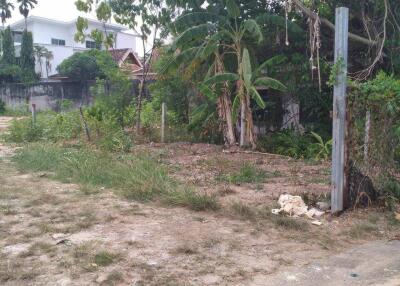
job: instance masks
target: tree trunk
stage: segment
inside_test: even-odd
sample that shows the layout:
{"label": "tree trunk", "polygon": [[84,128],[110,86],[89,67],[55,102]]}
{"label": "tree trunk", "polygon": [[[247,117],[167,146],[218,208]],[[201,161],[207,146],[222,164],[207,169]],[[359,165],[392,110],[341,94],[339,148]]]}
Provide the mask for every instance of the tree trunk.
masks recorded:
{"label": "tree trunk", "polygon": [[236,144],[236,140],[234,132],[234,127],[232,117],[231,108],[231,101],[228,94],[226,92],[222,92],[224,93],[219,97],[217,101],[217,105],[219,117],[222,122],[221,123],[221,128],[223,133],[224,139],[225,144],[229,146],[235,145]]}
{"label": "tree trunk", "polygon": [[[222,90],[222,94],[218,97],[217,102],[217,108],[220,121],[220,128],[223,134],[225,145],[231,146],[236,144],[236,140],[234,130],[234,126],[232,116],[232,106],[229,89],[229,86],[226,82]],[[215,63],[215,74],[224,73],[225,69],[222,57],[219,53],[215,53],[216,60]]]}
{"label": "tree trunk", "polygon": [[140,81],[139,86],[139,91],[137,101],[137,115],[136,128],[136,132],[139,133],[140,133],[141,127],[141,115],[142,101],[142,97],[144,89],[144,73],[143,76]]}
{"label": "tree trunk", "polygon": [[250,96],[246,93],[244,97],[245,101],[245,111],[246,119],[245,117],[246,128],[245,132],[246,136],[245,141],[245,146],[251,146],[254,150],[256,147],[256,140],[254,132],[253,116],[252,111],[250,105]]}

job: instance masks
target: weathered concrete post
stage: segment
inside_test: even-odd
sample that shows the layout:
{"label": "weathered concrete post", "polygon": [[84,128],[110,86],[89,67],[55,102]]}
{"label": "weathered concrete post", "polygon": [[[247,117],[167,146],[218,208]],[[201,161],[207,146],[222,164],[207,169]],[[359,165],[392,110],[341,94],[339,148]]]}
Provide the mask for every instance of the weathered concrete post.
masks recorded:
{"label": "weathered concrete post", "polygon": [[165,132],[166,116],[166,104],[164,103],[162,103],[162,108],[161,125],[161,143],[165,143]]}
{"label": "weathered concrete post", "polygon": [[36,104],[32,104],[31,108],[32,116],[32,126],[35,127],[36,123]]}
{"label": "weathered concrete post", "polygon": [[348,170],[348,164],[346,140],[347,127],[346,116],[346,100],[347,78],[348,46],[348,31],[349,9],[344,7],[336,8],[335,39],[335,62],[337,73],[336,82],[334,87],[333,110],[333,141],[332,164],[332,177],[331,200],[331,209],[332,213],[337,213],[345,209],[348,189],[347,188],[347,179],[346,174]]}

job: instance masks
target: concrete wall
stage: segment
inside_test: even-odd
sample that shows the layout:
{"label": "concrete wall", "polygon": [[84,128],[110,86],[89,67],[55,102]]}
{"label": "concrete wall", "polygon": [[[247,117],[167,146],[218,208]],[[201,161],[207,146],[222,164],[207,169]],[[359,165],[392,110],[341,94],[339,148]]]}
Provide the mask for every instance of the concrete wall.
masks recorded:
{"label": "concrete wall", "polygon": [[[20,110],[30,108],[32,104],[36,104],[37,110],[50,110],[59,111],[62,100],[68,100],[72,101],[74,107],[78,107],[81,105],[90,105],[93,101],[93,96],[91,93],[91,88],[97,83],[94,81],[88,81],[85,85],[80,82],[43,82],[26,86],[22,84],[8,84],[0,85],[0,99],[5,103],[8,108]],[[132,89],[131,93],[133,98],[138,92],[138,88],[139,82],[135,79],[132,83]],[[146,92],[143,98],[147,98],[150,96],[148,92]],[[151,80],[147,83],[150,84]]]}
{"label": "concrete wall", "polygon": [[47,83],[40,83],[27,86],[20,84],[10,84],[0,85],[0,99],[5,102],[7,107],[13,109],[28,109],[32,104],[36,104],[37,110],[53,110],[58,111],[61,103],[63,99],[72,101],[74,106],[77,107],[81,105],[89,105],[92,101],[92,97],[90,93],[90,87],[94,85],[94,82],[88,82],[86,87],[78,82],[51,82]]}

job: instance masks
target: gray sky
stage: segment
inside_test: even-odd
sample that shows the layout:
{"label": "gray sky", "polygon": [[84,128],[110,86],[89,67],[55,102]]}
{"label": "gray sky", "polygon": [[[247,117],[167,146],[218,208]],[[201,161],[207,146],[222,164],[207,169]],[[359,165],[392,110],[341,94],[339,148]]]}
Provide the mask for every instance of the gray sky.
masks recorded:
{"label": "gray sky", "polygon": [[[76,17],[80,15],[85,15],[78,12],[74,4],[75,0],[38,0],[38,4],[30,13],[30,15],[34,15],[44,17],[51,18],[64,21],[71,20]],[[13,17],[7,22],[10,23],[14,22],[23,18],[20,14],[18,9],[18,5],[13,1],[15,6],[15,10],[13,12]]]}

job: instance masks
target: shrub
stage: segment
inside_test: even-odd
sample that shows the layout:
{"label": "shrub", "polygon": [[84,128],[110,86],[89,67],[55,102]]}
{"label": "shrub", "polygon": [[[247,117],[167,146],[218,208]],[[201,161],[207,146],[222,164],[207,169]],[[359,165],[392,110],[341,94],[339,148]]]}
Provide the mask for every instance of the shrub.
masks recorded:
{"label": "shrub", "polygon": [[267,173],[262,170],[257,169],[253,165],[246,163],[240,168],[239,172],[234,173],[227,175],[221,175],[216,178],[219,180],[226,181],[230,183],[236,184],[247,183],[260,183],[265,181]]}
{"label": "shrub", "polygon": [[[5,136],[7,141],[19,143],[43,141],[53,142],[57,142],[73,140],[77,140],[82,143],[87,139],[83,133],[82,122],[80,116],[79,111],[75,110],[73,111],[58,114],[54,112],[46,112],[38,113],[35,126],[33,126],[30,118],[26,118],[17,120],[13,120],[9,129],[9,134]],[[130,138],[125,133],[121,126],[111,119],[96,120],[98,118],[89,116],[87,119],[90,132],[93,143],[101,149],[109,151],[129,151],[132,145]]]}
{"label": "shrub", "polygon": [[6,110],[5,103],[5,102],[0,99],[0,115],[4,114]]}
{"label": "shrub", "polygon": [[271,134],[270,134],[260,139],[258,143],[258,149],[265,152],[284,155],[298,159],[305,159],[326,160],[330,158],[332,145],[332,140],[324,140],[319,134],[312,132],[302,135],[290,130],[286,130]]}

